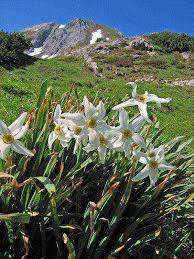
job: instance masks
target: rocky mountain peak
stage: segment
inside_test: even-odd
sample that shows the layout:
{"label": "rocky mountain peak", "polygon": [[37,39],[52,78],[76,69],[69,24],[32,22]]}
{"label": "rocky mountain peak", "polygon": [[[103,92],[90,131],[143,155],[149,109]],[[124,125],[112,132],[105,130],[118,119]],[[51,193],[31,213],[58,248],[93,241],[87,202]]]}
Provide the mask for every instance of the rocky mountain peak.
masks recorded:
{"label": "rocky mountain peak", "polygon": [[122,38],[122,34],[115,29],[94,23],[94,22],[82,19],[77,19],[65,24],[59,24],[52,22],[36,25],[30,28],[24,29],[22,32],[29,38],[30,38],[33,45],[33,48],[29,50],[27,54],[34,56],[38,56],[42,58],[50,58],[55,57],[61,55],[66,51],[73,48],[93,44],[98,41],[109,41],[113,40],[117,38]]}

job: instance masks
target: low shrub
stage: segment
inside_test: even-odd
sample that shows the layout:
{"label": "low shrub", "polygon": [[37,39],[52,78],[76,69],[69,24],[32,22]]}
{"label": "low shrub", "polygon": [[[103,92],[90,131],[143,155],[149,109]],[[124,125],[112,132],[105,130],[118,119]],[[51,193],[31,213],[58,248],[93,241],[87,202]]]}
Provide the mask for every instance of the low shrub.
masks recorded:
{"label": "low shrub", "polygon": [[178,52],[194,51],[194,38],[193,36],[189,36],[183,33],[164,32],[160,32],[158,33],[154,33],[150,35],[149,34],[149,39],[152,43],[153,44],[165,51],[167,52],[180,51]]}
{"label": "low shrub", "polygon": [[28,50],[32,45],[29,39],[26,39],[24,35],[19,33],[8,33],[1,31],[0,34],[0,65],[1,65],[9,69],[13,67],[17,67],[25,65],[30,61],[33,60],[32,58],[25,54],[24,55],[24,51]]}
{"label": "low shrub", "polygon": [[[24,112],[9,128],[0,120],[0,171],[0,181],[1,185],[0,194],[0,231],[4,234],[0,236],[0,258],[21,258],[21,256],[32,258],[153,258],[158,255],[170,258],[174,257],[191,256],[192,240],[192,225],[193,177],[193,155],[184,150],[189,145],[189,141],[183,142],[182,137],[178,137],[167,143],[163,139],[159,124],[153,116],[147,114],[147,101],[153,101],[160,103],[169,102],[170,99],[159,98],[155,95],[138,95],[136,91],[136,85],[133,84],[133,98],[113,108],[120,109],[128,105],[137,104],[142,114],[131,118],[125,110],[120,110],[118,122],[117,116],[107,104],[107,112],[101,101],[97,97],[92,101],[98,105],[94,106],[85,96],[84,102],[80,103],[78,92],[64,94],[58,105],[53,101],[51,89],[44,83],[35,109],[28,115]],[[186,218],[183,231],[183,225],[176,225],[178,219]],[[173,227],[177,229],[174,234],[167,234]],[[175,237],[177,242],[167,246]],[[23,144],[17,140],[25,136]],[[24,124],[26,116],[28,121]],[[8,153],[8,149],[14,150]]]}

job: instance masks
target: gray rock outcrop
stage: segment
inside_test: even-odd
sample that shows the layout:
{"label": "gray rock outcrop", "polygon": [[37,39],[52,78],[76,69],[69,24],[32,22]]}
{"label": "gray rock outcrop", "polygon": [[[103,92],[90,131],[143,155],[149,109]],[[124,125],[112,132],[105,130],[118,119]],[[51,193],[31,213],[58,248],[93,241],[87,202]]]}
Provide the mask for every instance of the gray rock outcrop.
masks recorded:
{"label": "gray rock outcrop", "polygon": [[34,26],[31,28],[24,29],[23,32],[26,36],[30,38],[33,45],[33,48],[26,53],[33,56],[39,56],[43,58],[51,58],[59,55],[63,55],[65,51],[69,50],[69,49],[77,47],[81,47],[92,44],[91,42],[100,41],[110,41],[116,38],[122,38],[122,34],[116,30],[105,26],[96,24],[90,21],[85,20],[81,19],[77,19],[67,24],[61,25],[54,23],[46,23]]}

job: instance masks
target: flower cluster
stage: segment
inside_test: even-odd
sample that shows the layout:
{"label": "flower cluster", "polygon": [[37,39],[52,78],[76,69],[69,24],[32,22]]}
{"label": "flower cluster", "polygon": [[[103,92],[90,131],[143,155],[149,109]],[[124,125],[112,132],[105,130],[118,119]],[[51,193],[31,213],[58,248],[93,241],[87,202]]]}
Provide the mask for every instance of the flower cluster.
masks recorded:
{"label": "flower cluster", "polygon": [[[60,105],[57,105],[53,118],[55,126],[53,132],[50,133],[48,143],[50,150],[55,140],[58,139],[64,148],[72,138],[75,139],[74,154],[81,143],[82,143],[86,152],[97,151],[101,162],[104,163],[106,158],[107,150],[123,152],[128,159],[133,154],[139,161],[145,165],[141,172],[136,175],[132,180],[137,181],[149,176],[151,184],[154,185],[158,178],[158,170],[172,170],[176,167],[167,164],[164,160],[164,149],[163,145],[158,148],[146,148],[146,144],[144,139],[140,134],[140,130],[146,122],[151,122],[148,116],[147,109],[147,102],[155,102],[159,104],[169,102],[171,98],[164,99],[152,94],[145,92],[144,96],[137,93],[137,86],[135,83],[131,83],[133,87],[132,98],[125,102],[113,107],[113,110],[119,110],[119,126],[114,127],[107,124],[106,119],[106,111],[103,102],[100,101],[96,108],[85,95],[82,105],[83,109],[79,112],[73,113],[62,113]],[[137,105],[141,115],[130,121],[128,114],[123,107],[132,106]],[[147,151],[143,153],[139,151],[134,153],[132,147],[134,144],[138,146],[140,151],[142,148]]]}
{"label": "flower cluster", "polygon": [[[132,98],[112,108],[119,111],[119,125],[114,127],[107,124],[106,119],[106,111],[103,102],[100,101],[96,107],[85,96],[82,104],[82,108],[79,112],[71,113],[62,113],[60,105],[57,105],[53,116],[54,129],[50,134],[48,140],[49,149],[51,150],[54,142],[58,140],[63,147],[66,147],[71,140],[75,139],[74,153],[82,143],[86,152],[89,152],[97,150],[101,162],[104,163],[106,158],[107,150],[123,152],[128,159],[129,159],[131,155],[135,156],[138,161],[144,165],[143,169],[133,178],[134,181],[138,181],[148,176],[149,176],[151,184],[154,185],[158,178],[158,170],[172,170],[176,168],[166,163],[164,159],[164,147],[162,146],[155,148],[149,145],[147,148],[144,138],[143,138],[140,133],[143,126],[146,122],[151,122],[148,116],[147,109],[147,102],[155,102],[159,104],[169,102],[170,98],[164,99],[152,94],[146,93],[140,96],[137,92],[137,85],[134,83],[130,83],[133,87]],[[6,160],[11,150],[23,155],[29,156],[33,156],[33,153],[26,148],[23,143],[19,141],[27,133],[29,126],[28,120],[25,124],[27,113],[23,113],[17,120],[8,127],[6,126],[4,122],[0,121],[0,158]],[[124,107],[138,105],[140,115],[131,120],[128,115],[127,111],[124,110]],[[139,147],[135,152],[132,147],[135,146]],[[147,152],[141,152],[142,150]]]}

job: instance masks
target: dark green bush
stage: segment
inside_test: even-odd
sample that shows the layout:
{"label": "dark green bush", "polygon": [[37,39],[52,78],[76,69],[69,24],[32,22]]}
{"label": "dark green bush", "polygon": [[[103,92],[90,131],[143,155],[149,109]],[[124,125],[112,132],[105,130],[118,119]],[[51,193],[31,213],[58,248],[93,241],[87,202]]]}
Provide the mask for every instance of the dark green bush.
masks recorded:
{"label": "dark green bush", "polygon": [[96,41],[96,43],[99,43],[104,42],[104,39],[102,38],[98,38]]}
{"label": "dark green bush", "polygon": [[29,49],[32,46],[30,40],[25,38],[24,34],[18,33],[9,33],[1,31],[0,34],[0,65],[1,65],[7,68],[18,67],[24,65],[28,62],[30,57],[25,54],[24,55],[24,51]]}
{"label": "dark green bush", "polygon": [[158,33],[154,33],[149,36],[149,40],[158,48],[163,48],[161,49],[167,52],[179,51],[180,52],[190,51],[194,51],[194,37],[192,36],[187,35],[183,33],[164,32],[160,32]]}

